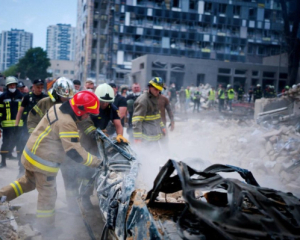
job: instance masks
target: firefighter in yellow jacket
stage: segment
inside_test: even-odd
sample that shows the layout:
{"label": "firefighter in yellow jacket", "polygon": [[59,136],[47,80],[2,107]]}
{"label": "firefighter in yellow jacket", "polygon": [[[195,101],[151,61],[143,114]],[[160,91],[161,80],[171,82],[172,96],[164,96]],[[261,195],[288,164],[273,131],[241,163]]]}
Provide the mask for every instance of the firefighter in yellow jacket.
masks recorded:
{"label": "firefighter in yellow jacket", "polygon": [[143,141],[150,142],[154,142],[159,140],[166,134],[166,130],[161,118],[158,105],[158,97],[160,93],[163,89],[163,79],[159,77],[155,77],[148,82],[149,91],[144,93],[139,97],[137,99],[134,104],[134,111],[132,120],[133,124],[133,134],[135,143],[139,143]]}
{"label": "firefighter in yellow jacket", "polygon": [[94,93],[87,91],[83,91],[74,95],[72,99],[62,104],[58,104],[53,106],[42,119],[31,135],[24,149],[22,157],[22,162],[25,168],[25,175],[13,182],[9,185],[0,189],[0,198],[5,195],[8,202],[22,194],[34,190],[36,187],[38,192],[37,216],[41,230],[46,230],[53,227],[54,223],[55,204],[57,195],[56,190],[56,176],[63,161],[66,155],[75,161],[89,167],[99,167],[102,161],[84,150],[79,141],[79,135],[77,126],[77,122],[82,120],[88,118],[90,114],[98,114],[100,102]]}

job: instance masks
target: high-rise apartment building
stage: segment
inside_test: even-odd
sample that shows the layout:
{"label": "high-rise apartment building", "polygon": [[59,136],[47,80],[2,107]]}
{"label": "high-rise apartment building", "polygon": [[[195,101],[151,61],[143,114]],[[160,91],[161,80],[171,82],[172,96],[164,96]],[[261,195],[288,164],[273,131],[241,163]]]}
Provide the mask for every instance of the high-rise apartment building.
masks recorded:
{"label": "high-rise apartment building", "polygon": [[48,57],[52,60],[69,60],[73,61],[75,58],[75,38],[76,28],[71,26],[70,24],[56,24],[58,25],[53,25],[48,27],[47,30],[47,38],[46,49]]}
{"label": "high-rise apartment building", "polygon": [[11,66],[17,63],[19,59],[23,57],[28,49],[32,48],[33,40],[33,34],[19,29],[12,29],[9,31],[2,31],[2,33],[0,33],[0,71],[3,71],[7,69]]}
{"label": "high-rise apartment building", "polygon": [[78,0],[78,31],[86,38],[78,40],[77,45],[82,53],[80,58],[76,59],[78,67],[84,66],[78,72],[81,76],[99,78],[103,76],[108,80],[114,80],[119,83],[123,83],[126,73],[130,72],[132,60],[142,55],[149,54],[205,59],[229,62],[247,62],[261,64],[263,57],[279,53],[282,45],[283,36],[282,31],[283,25],[280,7],[276,0],[105,0],[86,1]]}

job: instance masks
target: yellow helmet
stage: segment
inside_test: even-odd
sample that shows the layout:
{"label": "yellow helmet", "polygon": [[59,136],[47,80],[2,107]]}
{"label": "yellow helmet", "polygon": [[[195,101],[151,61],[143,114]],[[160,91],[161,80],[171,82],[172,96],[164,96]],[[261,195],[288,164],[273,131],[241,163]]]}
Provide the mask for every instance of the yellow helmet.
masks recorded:
{"label": "yellow helmet", "polygon": [[148,85],[150,85],[157,89],[157,90],[162,91],[164,87],[164,85],[163,81],[161,77],[156,77],[152,78],[149,82]]}

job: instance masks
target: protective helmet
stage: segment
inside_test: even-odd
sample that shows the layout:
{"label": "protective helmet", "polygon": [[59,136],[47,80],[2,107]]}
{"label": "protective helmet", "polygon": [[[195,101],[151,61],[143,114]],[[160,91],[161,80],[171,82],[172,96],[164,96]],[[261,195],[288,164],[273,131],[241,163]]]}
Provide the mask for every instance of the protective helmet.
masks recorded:
{"label": "protective helmet", "polygon": [[285,89],[289,89],[289,86],[285,86]]}
{"label": "protective helmet", "polygon": [[17,78],[13,76],[10,76],[6,78],[6,86],[7,86],[11,84],[15,84],[13,83],[18,84],[18,79]]}
{"label": "protective helmet", "polygon": [[291,87],[294,89],[298,88],[297,87],[297,85],[295,84]]}
{"label": "protective helmet", "polygon": [[148,85],[150,85],[157,89],[157,90],[162,91],[164,88],[164,83],[161,77],[156,77],[152,78],[149,82]]}
{"label": "protective helmet", "polygon": [[262,85],[258,84],[257,83],[257,87],[260,87]]}
{"label": "protective helmet", "polygon": [[75,88],[73,82],[68,79],[64,77],[59,77],[53,85],[53,90],[55,90],[56,94],[61,97],[66,98],[71,98],[74,96]]}
{"label": "protective helmet", "polygon": [[25,83],[24,85],[23,81],[19,81],[17,85],[17,88],[21,88],[25,87]]}
{"label": "protective helmet", "polygon": [[232,86],[229,84],[228,83],[227,88],[230,88]]}
{"label": "protective helmet", "polygon": [[100,104],[98,97],[93,93],[89,91],[81,91],[77,93],[76,93],[73,98],[69,100],[70,105],[74,112],[77,116],[81,116],[85,114],[85,113],[89,113],[94,115],[98,115],[99,114],[99,110]]}
{"label": "protective helmet", "polygon": [[114,102],[114,91],[112,87],[105,83],[103,84],[101,84],[96,88],[95,93],[99,99],[100,101],[105,102]]}

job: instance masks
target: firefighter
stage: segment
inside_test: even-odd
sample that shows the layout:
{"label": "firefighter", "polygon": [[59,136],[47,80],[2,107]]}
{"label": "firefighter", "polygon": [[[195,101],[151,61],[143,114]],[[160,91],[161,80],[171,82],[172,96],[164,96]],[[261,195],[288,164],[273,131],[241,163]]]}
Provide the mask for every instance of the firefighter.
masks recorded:
{"label": "firefighter", "polygon": [[28,133],[32,133],[35,128],[46,113],[54,104],[61,103],[67,101],[74,96],[75,88],[72,82],[68,79],[64,77],[59,77],[55,82],[52,89],[48,92],[49,97],[44,98],[36,104],[28,114],[27,123]]}
{"label": "firefighter", "polygon": [[24,81],[19,81],[17,85],[17,88],[23,95],[26,94],[25,89],[26,86],[25,85],[23,82]]}
{"label": "firefighter", "polygon": [[133,122],[133,134],[135,143],[141,143],[142,141],[149,142],[156,142],[162,138],[166,134],[166,130],[161,118],[159,111],[158,102],[158,97],[160,93],[163,89],[163,79],[159,77],[155,77],[148,82],[149,91],[142,94],[136,101],[134,105],[134,110],[132,122]]}
{"label": "firefighter", "polygon": [[39,231],[46,232],[54,228],[55,210],[55,204],[57,195],[56,188],[56,177],[61,164],[64,160],[66,155],[76,162],[92,168],[98,168],[102,161],[85,150],[80,144],[77,123],[89,117],[90,114],[99,114],[99,100],[94,93],[87,91],[81,91],[68,101],[61,104],[57,104],[51,107],[30,136],[22,155],[22,162],[25,168],[25,175],[13,182],[9,185],[0,189],[0,197],[5,196],[7,201],[11,201],[22,194],[34,190],[36,187],[38,192],[37,210],[36,217],[39,219],[38,224]]}
{"label": "firefighter", "polygon": [[262,85],[258,84],[257,85],[254,89],[254,97],[253,95],[254,99],[254,104],[256,99],[261,99],[262,97],[262,91],[261,86]]}
{"label": "firefighter", "polygon": [[[0,168],[6,167],[6,159],[8,155],[12,152],[16,145],[18,153],[18,158],[22,157],[21,156],[21,146],[18,140],[21,133],[21,128],[23,125],[23,120],[20,121],[17,127],[15,127],[17,113],[20,107],[21,107],[21,103],[23,96],[17,88],[18,80],[14,76],[10,76],[6,78],[6,86],[7,90],[0,96],[0,119],[2,130],[3,138],[3,142],[1,148],[1,163]],[[1,136],[1,130],[0,132],[0,138]]]}
{"label": "firefighter", "polygon": [[201,93],[199,90],[199,89],[198,87],[194,93],[193,98],[194,105],[193,112],[196,110],[197,107],[197,112],[201,111],[199,109],[200,105]]}
{"label": "firefighter", "polygon": [[[24,124],[21,130],[22,134],[21,133],[21,138],[19,139],[21,148],[22,150],[24,148],[29,136],[27,128],[27,117],[30,110],[42,99],[48,96],[42,92],[44,87],[44,81],[40,79],[36,79],[33,83],[32,91],[27,94],[24,96],[22,101],[21,106],[18,111],[16,118],[16,121],[15,126],[17,127],[19,124],[20,119],[22,118]],[[19,157],[19,175],[23,175],[24,169],[21,163],[21,159]]]}

